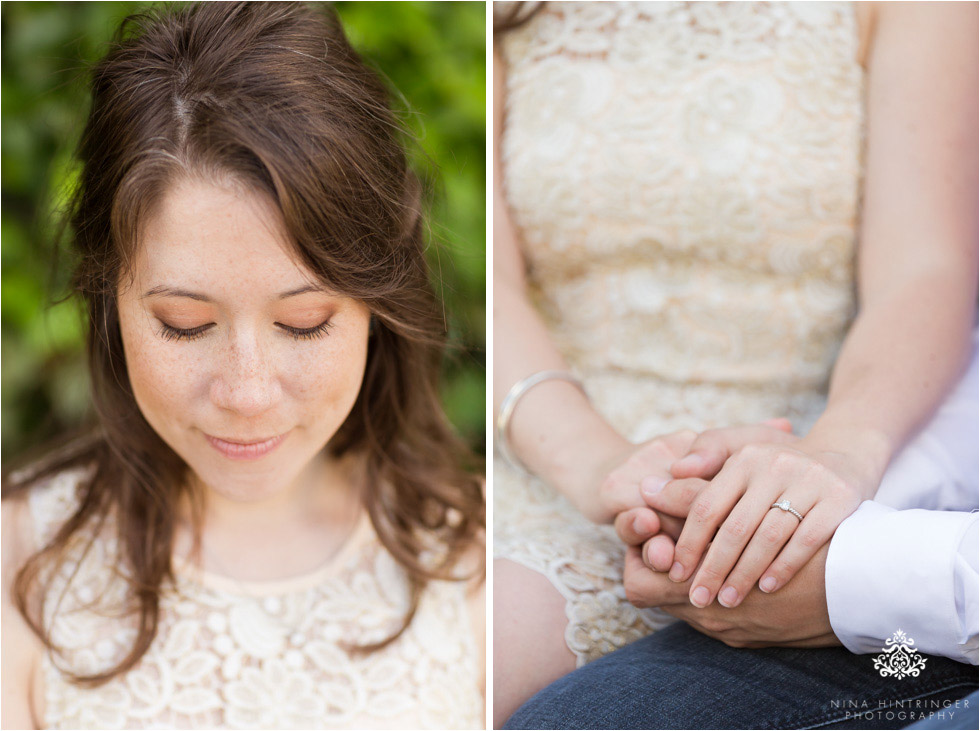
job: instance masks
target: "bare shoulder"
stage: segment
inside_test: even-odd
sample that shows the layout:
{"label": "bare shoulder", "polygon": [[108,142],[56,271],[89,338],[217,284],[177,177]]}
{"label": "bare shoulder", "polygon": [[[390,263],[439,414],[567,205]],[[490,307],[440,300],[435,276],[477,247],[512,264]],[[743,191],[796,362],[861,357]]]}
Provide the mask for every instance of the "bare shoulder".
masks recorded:
{"label": "bare shoulder", "polygon": [[43,647],[13,603],[12,586],[17,573],[34,551],[34,538],[26,493],[22,493],[2,500],[2,631],[3,635],[2,652],[2,724],[3,728],[38,728],[36,709],[31,699],[36,697],[37,670]]}

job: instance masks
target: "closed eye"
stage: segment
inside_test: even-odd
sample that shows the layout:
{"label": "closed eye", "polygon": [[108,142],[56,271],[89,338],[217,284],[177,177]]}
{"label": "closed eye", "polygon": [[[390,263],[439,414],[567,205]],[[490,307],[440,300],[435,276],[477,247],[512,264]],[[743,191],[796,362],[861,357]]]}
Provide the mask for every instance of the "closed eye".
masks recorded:
{"label": "closed eye", "polygon": [[[161,336],[168,341],[194,340],[202,336],[216,324],[209,323],[193,328],[185,329],[172,326],[166,323],[161,322]],[[319,324],[309,328],[296,328],[279,322],[273,323],[278,327],[296,340],[311,340],[324,337],[332,326],[329,318]]]}
{"label": "closed eye", "polygon": [[161,322],[162,329],[161,336],[166,340],[170,341],[193,340],[201,336],[208,330],[214,327],[215,323],[209,323],[193,328],[187,329],[177,328],[165,323]]}
{"label": "closed eye", "polygon": [[328,334],[328,330],[332,327],[332,325],[329,317],[328,319],[319,324],[309,328],[297,328],[289,326],[276,321],[275,325],[294,338],[298,340],[310,340],[323,337]]}

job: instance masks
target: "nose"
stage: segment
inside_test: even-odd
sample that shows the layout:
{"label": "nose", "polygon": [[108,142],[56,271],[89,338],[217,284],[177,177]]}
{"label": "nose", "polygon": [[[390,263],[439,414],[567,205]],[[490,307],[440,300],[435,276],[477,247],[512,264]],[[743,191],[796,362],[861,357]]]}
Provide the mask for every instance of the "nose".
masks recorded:
{"label": "nose", "polygon": [[237,337],[229,344],[228,352],[218,365],[218,371],[211,383],[210,396],[213,403],[220,408],[247,417],[257,416],[267,411],[277,404],[282,395],[281,386],[274,364],[263,352],[259,342],[255,338]]}

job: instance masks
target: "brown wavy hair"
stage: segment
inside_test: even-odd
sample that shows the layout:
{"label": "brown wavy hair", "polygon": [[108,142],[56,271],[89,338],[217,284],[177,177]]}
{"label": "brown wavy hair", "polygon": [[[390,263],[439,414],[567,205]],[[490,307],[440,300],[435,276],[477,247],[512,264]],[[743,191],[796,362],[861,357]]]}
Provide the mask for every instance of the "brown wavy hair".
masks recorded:
{"label": "brown wavy hair", "polygon": [[[75,258],[74,289],[87,307],[87,349],[98,430],[79,447],[50,459],[26,479],[4,479],[4,497],[27,490],[40,479],[73,466],[89,465],[92,474],[79,488],[78,507],[45,547],[29,558],[14,580],[13,595],[18,608],[49,650],[57,651],[43,624],[46,576],[65,561],[68,542],[89,525],[99,529],[112,512],[139,629],[131,651],[113,668],[91,675],[71,675],[79,684],[98,685],[133,667],[150,647],[160,622],[160,591],[175,578],[171,564],[177,504],[183,497],[200,504],[190,492],[187,466],[151,428],[139,410],[129,383],[119,324],[116,290],[137,246],[140,227],[168,187],[189,173],[229,177],[271,197],[277,204],[298,256],[330,289],[365,303],[374,321],[363,383],[353,410],[327,446],[333,456],[362,455],[363,502],[381,542],[409,575],[413,601],[400,629],[385,641],[359,650],[377,649],[401,634],[413,616],[428,579],[458,579],[460,558],[483,538],[485,507],[478,461],[454,434],[440,406],[438,384],[445,346],[445,324],[425,258],[424,191],[407,163],[405,139],[384,84],[351,47],[333,10],[296,3],[199,3],[180,9],[153,10],[126,19],[92,74],[92,107],[77,151],[82,167],[69,218],[69,242]],[[421,558],[434,539],[445,549],[436,565]],[[200,532],[200,513],[191,515],[196,535]]]}
{"label": "brown wavy hair", "polygon": [[524,25],[528,22],[544,8],[545,2],[528,2],[521,0],[514,0],[510,2],[493,2],[493,34],[502,34]]}

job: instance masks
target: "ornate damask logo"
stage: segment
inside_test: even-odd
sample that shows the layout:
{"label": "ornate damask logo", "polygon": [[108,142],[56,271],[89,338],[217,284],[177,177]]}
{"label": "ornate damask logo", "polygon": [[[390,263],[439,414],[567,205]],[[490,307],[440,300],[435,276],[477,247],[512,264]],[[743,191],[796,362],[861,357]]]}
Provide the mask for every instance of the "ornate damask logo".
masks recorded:
{"label": "ornate damask logo", "polygon": [[907,677],[917,677],[925,667],[926,660],[919,655],[914,645],[914,640],[899,629],[891,638],[886,640],[886,646],[882,648],[883,652],[874,659],[874,666],[882,677],[894,677],[898,679],[903,679]]}

